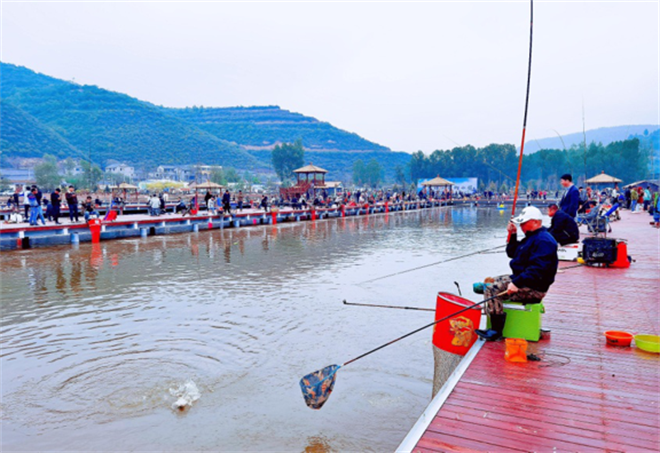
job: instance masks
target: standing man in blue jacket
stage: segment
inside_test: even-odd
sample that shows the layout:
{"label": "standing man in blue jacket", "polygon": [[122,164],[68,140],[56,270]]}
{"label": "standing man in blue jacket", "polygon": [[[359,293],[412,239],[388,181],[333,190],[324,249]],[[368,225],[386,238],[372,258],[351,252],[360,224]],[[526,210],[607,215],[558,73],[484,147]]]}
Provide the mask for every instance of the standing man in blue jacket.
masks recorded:
{"label": "standing man in blue jacket", "polygon": [[574,185],[572,181],[572,176],[569,174],[565,174],[561,176],[560,183],[566,190],[563,195],[559,205],[559,209],[566,213],[570,218],[576,218],[580,202],[580,194],[578,189]]}
{"label": "standing man in blue jacket", "polygon": [[[503,308],[503,301],[507,300],[525,303],[540,303],[554,281],[558,266],[557,243],[550,233],[542,225],[542,213],[538,208],[530,206],[523,209],[522,213],[508,224],[507,230],[511,235],[506,249],[507,255],[511,258],[510,265],[513,274],[486,279],[485,283],[489,283],[484,292],[485,298],[490,298],[505,291],[509,294],[497,297],[488,302],[487,309],[491,323],[491,330],[476,330],[477,335],[488,341],[494,341],[501,338],[506,320],[506,314]],[[517,224],[526,236],[519,242],[517,238]]]}

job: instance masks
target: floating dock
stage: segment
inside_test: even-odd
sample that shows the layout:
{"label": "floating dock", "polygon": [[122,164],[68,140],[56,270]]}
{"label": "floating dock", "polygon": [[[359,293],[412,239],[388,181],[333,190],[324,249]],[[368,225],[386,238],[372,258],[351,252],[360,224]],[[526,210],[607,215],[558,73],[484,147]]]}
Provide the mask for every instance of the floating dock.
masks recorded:
{"label": "floating dock", "polygon": [[660,334],[660,231],[651,227],[649,214],[623,211],[621,221],[614,223],[612,237],[628,240],[628,253],[636,261],[627,269],[580,267],[560,271],[544,302],[546,310],[542,326],[551,330],[550,338],[529,344],[528,353],[533,352],[542,358],[541,362],[511,363],[504,360],[504,342],[485,343],[479,340],[468,353],[396,450],[402,452],[463,452],[474,451],[569,452],[608,451],[635,452],[660,451],[660,355],[643,351],[634,347],[619,347],[606,345],[604,331],[621,330],[636,334]]}
{"label": "floating dock", "polygon": [[[285,222],[309,221],[350,216],[361,216],[388,213],[403,212],[446,206],[447,202],[438,200],[432,201],[389,203],[378,203],[374,205],[296,209],[285,208],[266,212],[262,209],[245,209],[227,214],[212,215],[206,211],[193,216],[169,213],[156,216],[142,214],[120,215],[115,221],[102,221],[100,241],[123,238],[192,232],[211,229],[236,228],[280,223]],[[49,222],[45,225],[31,226],[25,223],[21,224],[0,223],[0,251],[59,245],[82,242],[89,242],[93,239],[87,222],[71,223],[68,218],[60,217],[60,226]]]}

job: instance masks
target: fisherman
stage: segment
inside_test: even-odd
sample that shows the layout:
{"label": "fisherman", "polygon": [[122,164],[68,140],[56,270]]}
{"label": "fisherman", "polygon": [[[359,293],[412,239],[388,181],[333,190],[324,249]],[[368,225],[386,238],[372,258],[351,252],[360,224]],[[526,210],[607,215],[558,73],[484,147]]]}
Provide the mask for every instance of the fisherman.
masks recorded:
{"label": "fisherman", "polygon": [[572,175],[568,174],[563,174],[560,179],[561,184],[566,190],[561,199],[558,207],[572,218],[576,218],[578,209],[580,204],[580,192],[574,185],[572,181]]}
{"label": "fisherman", "polygon": [[242,190],[239,190],[237,195],[236,197],[238,210],[239,210],[241,213],[243,209],[244,197]]}
{"label": "fisherman", "polygon": [[230,193],[228,189],[227,188],[222,198],[223,208],[224,212],[231,215],[231,197]]}
{"label": "fisherman", "polygon": [[[539,303],[543,298],[554,281],[558,265],[557,242],[542,224],[542,213],[538,208],[530,206],[523,209],[522,213],[508,224],[507,230],[510,234],[510,238],[506,248],[507,254],[511,259],[510,264],[513,274],[486,279],[485,298],[495,297],[488,302],[487,309],[491,323],[491,329],[474,331],[482,338],[488,341],[494,341],[502,338],[506,317],[503,307],[503,300],[526,303]],[[517,235],[517,224],[526,236],[518,242]],[[493,297],[506,290],[508,295]]]}
{"label": "fisherman", "polygon": [[549,205],[548,210],[548,214],[551,218],[551,225],[548,231],[555,239],[559,245],[563,245],[575,243],[579,242],[579,229],[577,224],[574,219],[568,216],[565,212],[561,211],[555,203]]}
{"label": "fisherman", "polygon": [[67,192],[66,191],[65,198],[68,206],[69,212],[70,222],[73,223],[75,218],[76,224],[79,220],[78,201],[74,186],[70,185]]}
{"label": "fisherman", "polygon": [[91,196],[87,196],[86,200],[82,204],[85,222],[89,222],[91,216],[95,216],[95,218],[99,218],[99,214],[96,208]]}
{"label": "fisherman", "polygon": [[55,224],[59,224],[61,201],[60,189],[55,187],[55,190],[51,193],[50,197],[52,208],[51,214],[54,220]]}

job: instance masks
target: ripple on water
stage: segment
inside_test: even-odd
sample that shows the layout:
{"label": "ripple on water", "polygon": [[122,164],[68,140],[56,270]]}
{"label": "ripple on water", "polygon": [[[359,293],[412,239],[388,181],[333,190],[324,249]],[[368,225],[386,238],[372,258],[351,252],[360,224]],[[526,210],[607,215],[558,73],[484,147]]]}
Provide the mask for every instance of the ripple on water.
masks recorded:
{"label": "ripple on water", "polygon": [[241,378],[245,372],[223,372],[218,368],[218,373],[211,376],[207,371],[209,364],[218,367],[218,359],[200,354],[186,355],[185,359],[180,355],[156,354],[152,351],[140,351],[131,355],[119,354],[101,357],[61,369],[40,379],[28,380],[15,391],[3,397],[4,419],[18,419],[46,431],[64,423],[73,428],[90,423],[107,423],[112,421],[141,416],[158,410],[169,409],[178,397],[169,390],[177,387],[190,380],[196,383],[201,393],[213,393]]}

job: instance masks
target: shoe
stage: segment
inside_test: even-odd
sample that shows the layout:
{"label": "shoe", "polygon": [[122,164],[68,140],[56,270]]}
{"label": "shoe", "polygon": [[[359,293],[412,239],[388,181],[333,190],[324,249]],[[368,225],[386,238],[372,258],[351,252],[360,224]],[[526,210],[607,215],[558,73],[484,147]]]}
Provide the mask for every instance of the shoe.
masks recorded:
{"label": "shoe", "polygon": [[490,315],[491,325],[491,329],[485,330],[475,330],[475,332],[478,336],[486,341],[494,341],[499,340],[502,336],[503,331],[506,320],[506,313],[497,315],[493,314]]}
{"label": "shoe", "polygon": [[497,331],[492,329],[482,330],[478,329],[480,330],[475,330],[475,333],[482,339],[486,341],[495,341],[501,338],[501,333]]}

